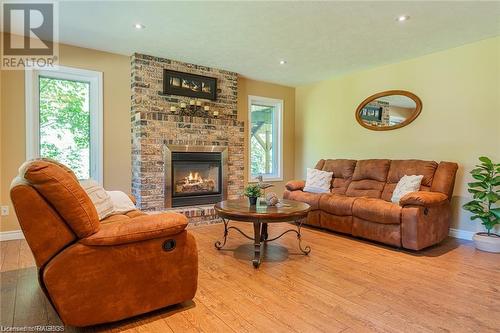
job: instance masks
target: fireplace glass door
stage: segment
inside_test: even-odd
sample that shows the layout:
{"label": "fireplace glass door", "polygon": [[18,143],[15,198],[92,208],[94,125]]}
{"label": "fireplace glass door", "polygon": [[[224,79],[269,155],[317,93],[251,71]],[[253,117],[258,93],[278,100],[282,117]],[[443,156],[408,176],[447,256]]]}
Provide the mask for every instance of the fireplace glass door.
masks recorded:
{"label": "fireplace glass door", "polygon": [[[192,151],[174,151],[170,153],[170,157],[166,161],[166,183],[165,185],[166,207],[176,207],[211,204],[224,200],[227,189],[227,157],[223,156],[223,151],[197,151],[193,149]],[[184,149],[187,147],[183,146],[180,148]]]}
{"label": "fireplace glass door", "polygon": [[172,155],[172,178],[171,186],[172,206],[175,207],[193,205],[207,204],[222,201],[222,158],[221,153],[209,152],[174,152]]}
{"label": "fireplace glass door", "polygon": [[220,184],[221,170],[220,162],[214,161],[176,161],[173,165],[173,197],[218,194],[221,192]]}

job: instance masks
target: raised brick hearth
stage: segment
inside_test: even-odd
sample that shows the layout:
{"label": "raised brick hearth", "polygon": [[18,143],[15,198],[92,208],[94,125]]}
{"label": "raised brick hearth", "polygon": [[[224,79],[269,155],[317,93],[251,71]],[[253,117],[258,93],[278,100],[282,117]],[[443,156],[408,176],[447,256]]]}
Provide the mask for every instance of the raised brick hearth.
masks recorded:
{"label": "raised brick hearth", "polygon": [[[131,61],[131,88],[132,154],[132,193],[136,196],[138,208],[148,211],[156,211],[165,209],[165,179],[165,145],[220,146],[228,146],[228,175],[227,198],[237,198],[242,194],[244,183],[244,123],[237,120],[237,73],[140,54],[133,54]],[[184,72],[216,77],[218,88],[217,101],[202,100],[202,104],[210,106],[210,111],[201,116],[195,117],[179,113],[179,103],[187,103],[194,98],[162,94],[163,76],[163,68]],[[218,111],[220,116],[214,117],[212,111]],[[171,106],[177,107],[177,111],[171,112]]]}

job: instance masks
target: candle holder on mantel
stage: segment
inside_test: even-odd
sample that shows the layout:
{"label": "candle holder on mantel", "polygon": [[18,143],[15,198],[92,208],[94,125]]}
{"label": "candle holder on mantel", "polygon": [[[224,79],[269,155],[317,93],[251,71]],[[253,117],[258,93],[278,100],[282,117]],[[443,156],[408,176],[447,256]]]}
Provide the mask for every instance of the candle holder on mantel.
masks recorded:
{"label": "candle holder on mantel", "polygon": [[[181,102],[179,105],[179,115],[184,116],[189,116],[206,117],[206,116],[210,111],[210,107],[207,105],[203,105],[201,101],[191,100],[190,99],[189,103]],[[175,106],[171,106],[170,109],[171,112],[176,112],[177,108]],[[219,113],[215,110],[214,113],[216,112]]]}
{"label": "candle holder on mantel", "polygon": [[[187,112],[186,107],[187,109],[187,107],[186,103],[182,102],[179,105],[179,115],[181,116],[185,116]],[[175,109],[175,105],[173,108]]]}

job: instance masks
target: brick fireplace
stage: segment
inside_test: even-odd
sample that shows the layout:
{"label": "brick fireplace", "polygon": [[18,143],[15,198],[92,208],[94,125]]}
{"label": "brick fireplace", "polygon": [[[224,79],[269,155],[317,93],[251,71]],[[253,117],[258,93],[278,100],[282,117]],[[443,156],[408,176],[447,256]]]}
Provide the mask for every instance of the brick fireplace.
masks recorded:
{"label": "brick fireplace", "polygon": [[[138,207],[150,211],[161,210],[177,205],[187,205],[198,204],[193,197],[204,198],[199,204],[222,198],[237,198],[242,194],[244,183],[244,122],[237,120],[237,73],[135,53],[131,59],[131,115],[132,147],[132,192],[136,198]],[[163,76],[163,69],[167,69],[213,77],[217,78],[217,100],[198,100],[211,108],[209,112],[190,114],[179,110],[180,103],[189,104],[190,100],[199,101],[195,98],[162,94]],[[173,175],[172,162],[173,152],[180,153],[211,152],[215,154],[200,156],[201,161],[194,163],[193,154],[186,159],[177,170],[177,174]],[[217,162],[212,160],[217,153],[222,158],[219,170],[215,167]],[[189,171],[189,160],[193,163],[190,178]],[[177,200],[183,197],[192,197],[187,200]],[[218,111],[218,116],[213,116],[213,111]],[[176,181],[179,191],[175,192]]]}

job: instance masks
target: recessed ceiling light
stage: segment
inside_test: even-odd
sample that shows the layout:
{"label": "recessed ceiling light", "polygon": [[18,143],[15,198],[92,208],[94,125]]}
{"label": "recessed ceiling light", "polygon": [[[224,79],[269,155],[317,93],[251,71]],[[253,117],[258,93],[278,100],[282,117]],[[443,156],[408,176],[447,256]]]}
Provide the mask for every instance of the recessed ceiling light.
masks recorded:
{"label": "recessed ceiling light", "polygon": [[400,16],[399,16],[395,19],[399,22],[403,22],[406,21],[410,19],[410,16],[406,15],[402,15]]}
{"label": "recessed ceiling light", "polygon": [[282,65],[284,65],[288,62],[285,60],[280,60],[279,64]]}
{"label": "recessed ceiling light", "polygon": [[144,29],[145,27],[143,24],[137,23],[133,26],[137,29]]}

